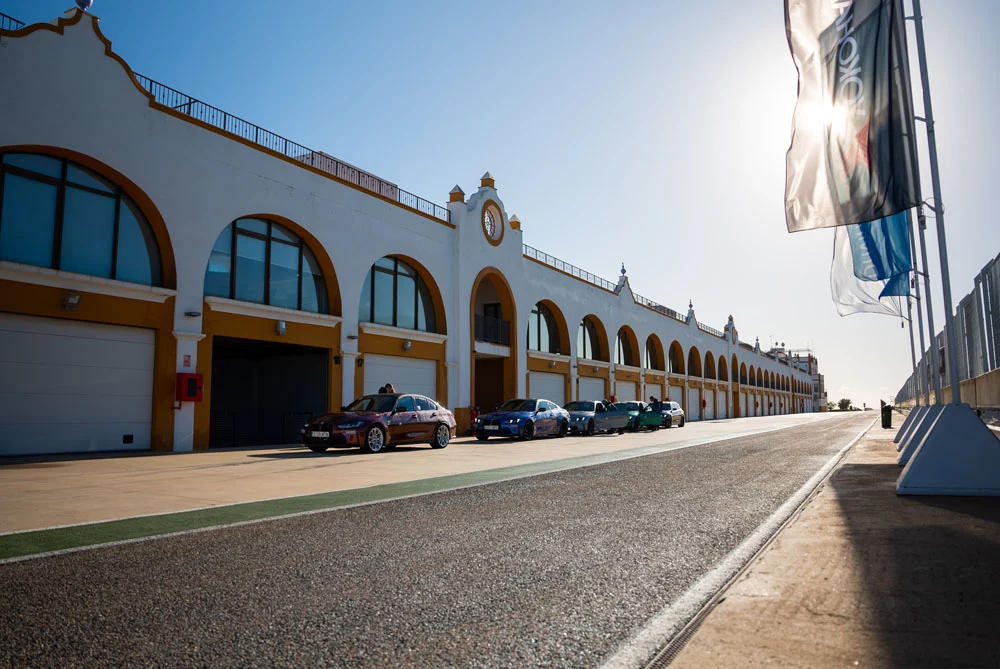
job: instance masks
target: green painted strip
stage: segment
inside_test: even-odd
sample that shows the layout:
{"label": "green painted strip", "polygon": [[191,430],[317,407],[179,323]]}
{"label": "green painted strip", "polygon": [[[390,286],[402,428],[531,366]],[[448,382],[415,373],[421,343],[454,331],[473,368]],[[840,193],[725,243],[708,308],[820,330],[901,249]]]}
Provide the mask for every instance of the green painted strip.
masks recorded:
{"label": "green painted strip", "polygon": [[342,508],[480,485],[624,460],[709,443],[724,441],[774,431],[766,430],[729,435],[700,438],[559,460],[527,464],[361,488],[164,514],[9,534],[0,536],[0,561],[118,542],[305,513]]}

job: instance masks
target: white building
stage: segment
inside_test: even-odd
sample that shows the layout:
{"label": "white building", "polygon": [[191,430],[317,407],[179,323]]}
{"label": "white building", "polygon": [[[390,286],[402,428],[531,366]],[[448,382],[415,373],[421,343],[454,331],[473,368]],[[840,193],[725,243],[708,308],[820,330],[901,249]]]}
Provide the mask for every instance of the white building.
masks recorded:
{"label": "white building", "polygon": [[[0,374],[0,454],[132,449],[189,450],[219,445],[293,442],[304,419],[392,381],[396,389],[435,396],[467,427],[471,406],[489,409],[508,397],[541,396],[560,403],[575,398],[669,398],[683,403],[688,420],[813,411],[812,375],[740,341],[732,319],[721,332],[634,294],[625,276],[614,285],[522,244],[521,224],[507,209],[488,173],[474,194],[452,189],[447,207],[433,204],[326,154],[308,149],[132,72],[100,31],[96,17],[74,10],[58,21],[1,33],[0,90],[7,91],[0,113]],[[204,393],[199,402],[175,401],[178,373],[201,374]]]}

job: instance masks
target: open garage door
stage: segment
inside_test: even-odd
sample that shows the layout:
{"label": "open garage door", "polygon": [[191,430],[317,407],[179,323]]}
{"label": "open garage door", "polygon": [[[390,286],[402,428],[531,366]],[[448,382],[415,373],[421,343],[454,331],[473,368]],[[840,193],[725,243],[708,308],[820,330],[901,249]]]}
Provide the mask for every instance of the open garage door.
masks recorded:
{"label": "open garage door", "polygon": [[564,376],[560,374],[547,373],[541,372],[529,372],[529,378],[530,390],[529,395],[534,398],[546,399],[562,407],[565,403],[565,387]]}
{"label": "open garage door", "polygon": [[391,382],[396,392],[420,394],[434,399],[443,405],[443,398],[437,398],[437,361],[429,360],[370,354],[365,354],[364,359],[364,394],[377,394],[379,387]]}
{"label": "open garage door", "polygon": [[615,393],[619,402],[638,400],[637,395],[636,383],[632,382],[623,382],[619,381],[615,383]]}
{"label": "open garage door", "polygon": [[150,448],[155,332],[146,329],[0,313],[0,428],[0,455],[104,451],[109,450],[145,450]]}
{"label": "open garage door", "polygon": [[707,389],[703,392],[705,393],[704,398],[706,402],[706,406],[704,410],[704,420],[711,420],[715,418],[714,408],[714,404],[716,392],[714,389]]}
{"label": "open garage door", "polygon": [[578,399],[583,400],[605,400],[605,382],[601,379],[586,377],[580,377],[578,380]]}
{"label": "open garage door", "polygon": [[299,443],[301,426],[311,418],[326,411],[328,407],[328,350],[298,345],[215,336],[212,344],[211,413],[210,446],[228,446],[271,445]]}

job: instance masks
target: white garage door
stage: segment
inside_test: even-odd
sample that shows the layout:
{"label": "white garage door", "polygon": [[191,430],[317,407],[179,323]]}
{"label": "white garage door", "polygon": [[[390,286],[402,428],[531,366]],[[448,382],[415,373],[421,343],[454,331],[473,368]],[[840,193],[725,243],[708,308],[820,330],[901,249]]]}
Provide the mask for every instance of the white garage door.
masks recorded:
{"label": "white garage door", "polygon": [[638,399],[637,397],[636,382],[615,382],[615,391],[618,401],[634,401]]}
{"label": "white garage door", "polygon": [[700,419],[701,409],[698,388],[688,388],[688,407],[686,411],[686,419],[689,421],[695,421]]}
{"label": "white garage door", "polygon": [[729,413],[728,410],[728,398],[729,394],[728,391],[722,390],[718,392],[718,412],[719,418],[723,419],[728,418]]}
{"label": "white garage door", "polygon": [[583,377],[578,378],[578,399],[583,400],[601,400],[605,399],[605,384],[603,380],[594,378]]}
{"label": "white garage door", "polygon": [[155,331],[143,329],[0,313],[0,428],[0,454],[6,455],[150,449]]}
{"label": "white garage door", "polygon": [[749,404],[748,394],[744,392],[745,393],[741,393],[741,417],[746,417],[751,415],[750,410],[751,408]]}
{"label": "white garage door", "polygon": [[714,407],[715,395],[716,391],[711,389],[706,389],[704,398],[706,402],[706,406],[704,410],[704,420],[711,420],[715,418]]}
{"label": "white garage door", "polygon": [[421,394],[443,403],[444,399],[437,397],[436,375],[437,361],[370,354],[365,354],[364,359],[364,394],[373,394],[378,392],[379,388],[387,383],[391,383],[397,392]]}
{"label": "white garage door", "polygon": [[531,398],[545,399],[555,403],[560,406],[565,405],[565,383],[563,375],[550,373],[536,372],[530,372],[529,378],[530,390],[529,394]]}

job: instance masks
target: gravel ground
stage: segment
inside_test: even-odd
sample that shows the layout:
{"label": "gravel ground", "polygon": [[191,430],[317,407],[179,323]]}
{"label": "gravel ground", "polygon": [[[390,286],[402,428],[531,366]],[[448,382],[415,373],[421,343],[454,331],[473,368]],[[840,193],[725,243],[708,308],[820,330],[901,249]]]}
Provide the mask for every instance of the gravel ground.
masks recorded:
{"label": "gravel ground", "polygon": [[202,666],[584,667],[596,665],[737,546],[872,418],[858,415],[636,459],[387,503],[10,564],[0,566],[0,666],[62,667],[127,666],[161,667]]}

